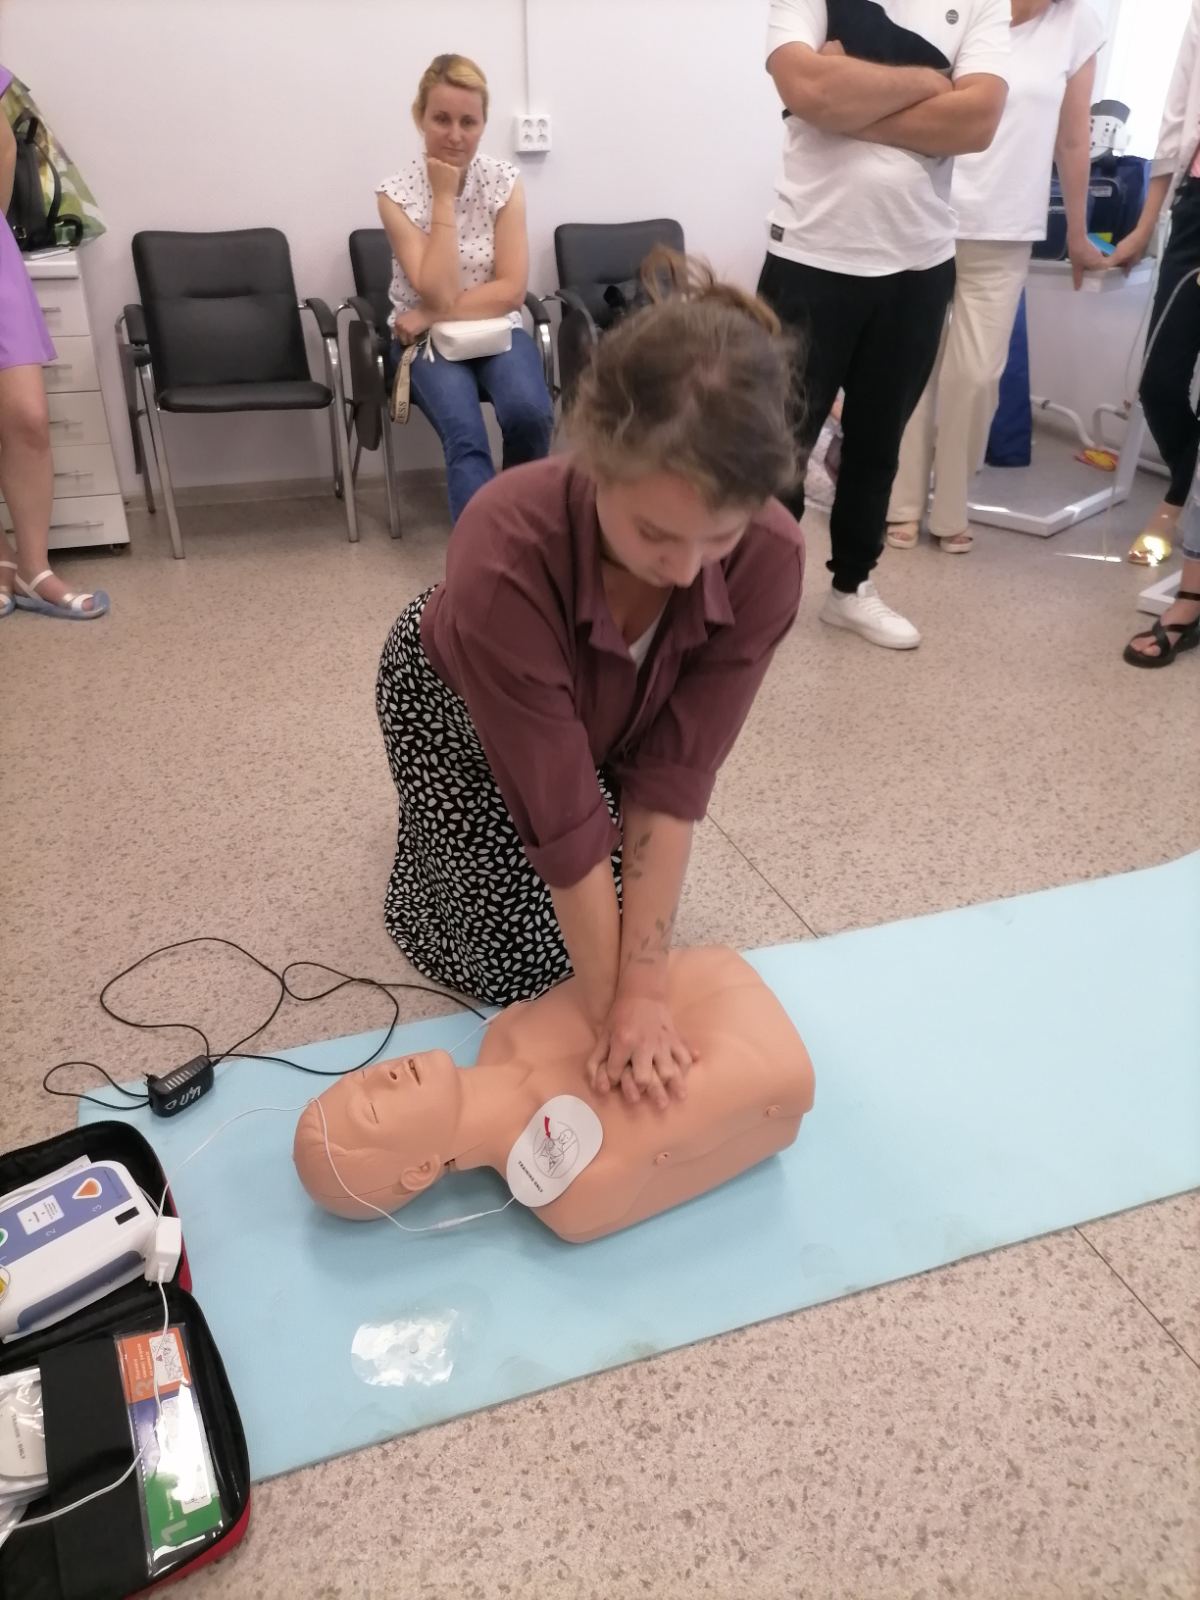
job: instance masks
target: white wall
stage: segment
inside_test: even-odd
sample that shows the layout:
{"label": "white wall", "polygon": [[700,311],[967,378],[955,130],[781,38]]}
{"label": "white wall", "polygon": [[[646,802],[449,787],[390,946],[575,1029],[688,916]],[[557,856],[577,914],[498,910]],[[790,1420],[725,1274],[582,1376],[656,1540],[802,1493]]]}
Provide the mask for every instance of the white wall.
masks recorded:
{"label": "white wall", "polygon": [[[484,148],[509,156],[513,116],[519,108],[551,113],[555,147],[547,157],[525,158],[534,290],[554,287],[552,235],[556,222],[671,214],[683,221],[690,246],[748,285],[756,279],[781,142],[779,108],[762,64],[766,0],[528,0],[530,105],[525,107],[522,0],[0,0],[0,58],[27,82],[101,201],[110,232],[85,251],[85,275],[125,488],[134,487],[111,328],[122,303],[136,296],[128,242],[137,228],[217,228],[272,223],[290,237],[298,290],[337,303],[351,288],[345,240],[352,227],[376,223],[372,185],[418,148],[408,109],[418,75],[435,52],[455,48],[479,58],[491,80],[494,106]],[[181,485],[311,477],[326,469],[329,435],[320,416],[165,419],[177,482]],[[1096,324],[1067,350],[1057,338],[1038,339],[1035,314],[1034,381],[1088,413],[1100,400],[1118,398],[1136,311],[1131,297],[1089,299]],[[1136,75],[1140,115],[1158,119],[1148,100],[1173,59],[1176,17],[1189,0],[1093,0],[1110,27],[1097,93],[1117,94]],[[402,464],[431,466],[440,458],[430,429],[416,417],[401,439]]]}
{"label": "white wall", "polygon": [[1153,157],[1157,144],[1163,104],[1192,0],[1117,0],[1111,7],[1113,13],[1103,96],[1129,104],[1130,154]]}
{"label": "white wall", "polygon": [[[1,0],[0,58],[26,82],[98,197],[109,231],[85,252],[86,283],[125,488],[134,487],[111,329],[122,304],[136,297],[129,242],[137,229],[279,226],[290,239],[298,291],[338,303],[351,289],[346,239],[352,227],[377,223],[372,185],[418,149],[409,109],[419,72],[439,50],[459,50],[478,58],[492,82],[492,113],[484,149],[509,156],[513,117],[525,99],[520,0],[132,0]],[[781,135],[776,99],[762,65],[766,6],[744,0],[528,0],[532,108],[553,115],[554,149],[545,157],[526,158],[534,291],[555,286],[551,235],[557,222],[669,214],[682,220],[690,245],[749,284],[757,276]],[[328,461],[328,429],[323,416],[165,419],[177,484],[313,477]],[[439,460],[431,430],[418,418],[402,437],[402,462],[425,466]]]}

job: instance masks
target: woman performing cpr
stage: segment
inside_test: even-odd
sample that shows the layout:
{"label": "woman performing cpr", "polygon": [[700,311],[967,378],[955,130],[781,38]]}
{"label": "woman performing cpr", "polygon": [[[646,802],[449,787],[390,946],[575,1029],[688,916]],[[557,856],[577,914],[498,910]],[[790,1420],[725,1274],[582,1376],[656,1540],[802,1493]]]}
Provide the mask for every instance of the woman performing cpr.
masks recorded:
{"label": "woman performing cpr", "polygon": [[597,1037],[587,1070],[593,1085],[666,1104],[668,1090],[681,1095],[692,1054],[674,1027],[667,998],[667,959],[693,833],[778,644],[795,619],[804,557],[796,522],[774,498],[795,473],[788,347],[767,307],[679,257],[656,251],[644,274],[653,301],[604,336],[568,420],[572,453],[509,470],[477,493],[454,528],[444,582],[405,609],[385,644],[377,685],[377,709],[399,802],[398,849],[386,896],[384,917],[392,937],[421,973],[485,1001],[500,1004],[538,995],[574,969]]}

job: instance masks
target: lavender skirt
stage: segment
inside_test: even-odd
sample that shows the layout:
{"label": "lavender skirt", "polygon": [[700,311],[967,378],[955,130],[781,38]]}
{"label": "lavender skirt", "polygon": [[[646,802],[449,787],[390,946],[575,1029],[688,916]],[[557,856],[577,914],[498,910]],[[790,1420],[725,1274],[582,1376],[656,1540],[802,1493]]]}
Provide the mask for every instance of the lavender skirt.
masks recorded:
{"label": "lavender skirt", "polygon": [[23,258],[7,221],[0,217],[0,370],[32,364],[42,364],[55,360],[55,350]]}

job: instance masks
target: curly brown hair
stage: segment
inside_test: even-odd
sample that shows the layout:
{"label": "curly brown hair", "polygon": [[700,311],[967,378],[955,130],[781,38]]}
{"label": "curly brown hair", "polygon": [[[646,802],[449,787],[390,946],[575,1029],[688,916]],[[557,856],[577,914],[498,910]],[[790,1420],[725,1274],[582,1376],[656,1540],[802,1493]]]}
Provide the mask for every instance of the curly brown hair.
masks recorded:
{"label": "curly brown hair", "polygon": [[647,258],[640,273],[650,303],[633,312],[602,337],[580,382],[566,425],[567,436],[588,469],[600,480],[624,481],[662,470],[686,480],[711,508],[754,506],[794,485],[799,470],[795,434],[794,341],[764,301],[718,278],[706,263],[659,246]]}

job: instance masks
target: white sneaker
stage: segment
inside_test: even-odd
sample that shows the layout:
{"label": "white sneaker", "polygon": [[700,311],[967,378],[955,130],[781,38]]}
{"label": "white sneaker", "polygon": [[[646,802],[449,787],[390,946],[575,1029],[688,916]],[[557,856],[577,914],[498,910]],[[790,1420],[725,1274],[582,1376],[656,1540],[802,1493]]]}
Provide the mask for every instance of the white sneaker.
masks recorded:
{"label": "white sneaker", "polygon": [[891,649],[914,649],[920,644],[921,635],[914,625],[883,602],[873,581],[867,580],[860,584],[854,594],[846,594],[831,588],[820,614],[821,620],[830,625],[855,632],[874,644]]}

